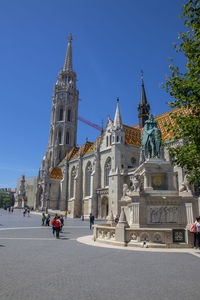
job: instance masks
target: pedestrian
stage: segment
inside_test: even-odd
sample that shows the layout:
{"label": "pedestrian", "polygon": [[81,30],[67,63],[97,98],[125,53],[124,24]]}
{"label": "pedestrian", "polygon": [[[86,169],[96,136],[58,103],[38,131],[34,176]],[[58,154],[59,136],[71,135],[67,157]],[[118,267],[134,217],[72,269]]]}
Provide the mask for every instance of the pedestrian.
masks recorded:
{"label": "pedestrian", "polygon": [[45,213],[42,213],[42,226],[44,226],[44,223],[46,219]]}
{"label": "pedestrian", "polygon": [[11,208],[11,212],[13,213],[14,209],[13,205]]}
{"label": "pedestrian", "polygon": [[49,225],[50,223],[50,214],[48,214],[46,218],[46,226],[51,226]]}
{"label": "pedestrian", "polygon": [[119,215],[117,215],[115,219],[115,223],[118,224],[119,220]]}
{"label": "pedestrian", "polygon": [[52,228],[52,232],[54,237],[55,235],[56,228],[55,224],[56,220],[56,215],[51,222]]}
{"label": "pedestrian", "polygon": [[28,207],[27,212],[29,218],[30,216],[30,209]]}
{"label": "pedestrian", "polygon": [[55,226],[56,234],[56,238],[59,239],[59,235],[61,226],[61,222],[58,216],[55,221]]}
{"label": "pedestrian", "polygon": [[10,214],[11,211],[11,207],[9,205],[8,210]]}
{"label": "pedestrian", "polygon": [[196,221],[197,221],[196,225],[197,239],[199,251],[200,249],[200,217],[198,217]]}
{"label": "pedestrian", "polygon": [[61,224],[60,231],[61,232],[63,232],[64,220],[63,216],[61,214],[60,219]]}
{"label": "pedestrian", "polygon": [[27,211],[25,207],[23,211],[23,216],[25,217]]}
{"label": "pedestrian", "polygon": [[67,217],[68,211],[66,209],[65,214],[65,219],[67,219]]}
{"label": "pedestrian", "polygon": [[198,218],[199,217],[196,217],[196,221],[192,224],[190,231],[191,232],[193,233],[194,239],[193,238],[194,244],[193,243],[194,248],[197,248],[197,235],[196,226]]}
{"label": "pedestrian", "polygon": [[90,231],[92,229],[92,225],[94,225],[94,217],[92,213],[91,212],[89,217],[90,223]]}

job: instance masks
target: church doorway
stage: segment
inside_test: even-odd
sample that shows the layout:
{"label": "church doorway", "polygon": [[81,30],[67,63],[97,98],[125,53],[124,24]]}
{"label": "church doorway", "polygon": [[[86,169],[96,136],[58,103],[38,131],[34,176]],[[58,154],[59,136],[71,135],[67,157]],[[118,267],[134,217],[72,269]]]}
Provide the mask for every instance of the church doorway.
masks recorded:
{"label": "church doorway", "polygon": [[101,216],[102,218],[106,218],[108,215],[109,208],[108,207],[108,198],[104,196],[101,201]]}

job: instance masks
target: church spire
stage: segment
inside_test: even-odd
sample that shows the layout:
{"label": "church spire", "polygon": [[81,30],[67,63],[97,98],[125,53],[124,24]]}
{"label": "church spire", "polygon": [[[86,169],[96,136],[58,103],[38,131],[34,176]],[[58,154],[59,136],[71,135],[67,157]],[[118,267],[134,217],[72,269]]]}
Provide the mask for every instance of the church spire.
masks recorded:
{"label": "church spire", "polygon": [[117,98],[117,106],[115,115],[114,120],[114,124],[113,124],[116,129],[119,128],[120,128],[122,127],[122,123],[121,116],[119,108],[119,98]]}
{"label": "church spire", "polygon": [[144,85],[143,75],[143,71],[141,71],[141,78],[142,82],[141,93],[140,101],[138,106],[138,110],[139,114],[138,113],[139,121],[139,127],[140,129],[144,127],[145,122],[148,118],[150,107],[147,101]]}
{"label": "church spire", "polygon": [[66,55],[64,64],[63,71],[73,72],[71,71],[73,71],[72,64],[72,36],[73,35],[69,34],[68,39],[68,43]]}

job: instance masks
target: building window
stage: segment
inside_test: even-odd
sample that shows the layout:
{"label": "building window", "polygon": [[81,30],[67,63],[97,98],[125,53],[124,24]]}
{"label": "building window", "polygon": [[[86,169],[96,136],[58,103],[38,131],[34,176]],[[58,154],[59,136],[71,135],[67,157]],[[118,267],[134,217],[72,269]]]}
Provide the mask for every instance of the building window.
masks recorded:
{"label": "building window", "polygon": [[76,173],[75,167],[74,166],[71,172],[71,178],[70,193],[70,198],[73,198],[74,196],[74,185]]}
{"label": "building window", "polygon": [[62,141],[62,134],[61,129],[58,133],[58,141],[60,145]]}
{"label": "building window", "polygon": [[116,141],[119,142],[119,137],[118,135]]}
{"label": "building window", "polygon": [[110,134],[110,146],[112,143],[112,138],[111,140],[112,136]]}
{"label": "building window", "polygon": [[70,144],[70,135],[68,130],[66,133],[66,144]]}
{"label": "building window", "polygon": [[85,184],[85,196],[90,196],[91,183],[91,179],[92,167],[91,162],[89,162],[86,167],[85,176],[86,181]]}
{"label": "building window", "polygon": [[109,176],[111,168],[111,158],[109,157],[106,161],[104,169],[105,179],[104,184],[105,182],[105,186],[109,186]]}
{"label": "building window", "polygon": [[59,121],[62,121],[63,119],[63,108],[60,108],[59,117]]}
{"label": "building window", "polygon": [[106,147],[108,147],[108,135],[106,138]]}
{"label": "building window", "polygon": [[71,109],[68,109],[67,116],[67,121],[71,121]]}

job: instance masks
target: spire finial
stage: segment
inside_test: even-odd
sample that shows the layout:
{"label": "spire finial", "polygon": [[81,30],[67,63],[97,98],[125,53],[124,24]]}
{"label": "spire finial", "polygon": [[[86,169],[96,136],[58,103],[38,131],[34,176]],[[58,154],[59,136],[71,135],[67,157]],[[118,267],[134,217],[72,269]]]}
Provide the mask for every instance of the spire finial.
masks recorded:
{"label": "spire finial", "polygon": [[141,75],[142,85],[143,83],[144,73],[142,69],[141,71]]}
{"label": "spire finial", "polygon": [[121,113],[120,115],[119,104],[119,97],[117,97],[117,104],[116,111],[114,119],[114,124],[115,128],[120,128],[122,126]]}
{"label": "spire finial", "polygon": [[68,43],[66,55],[64,64],[63,71],[67,71],[71,72],[73,71],[72,64],[72,34],[70,33],[68,37]]}
{"label": "spire finial", "polygon": [[72,40],[72,34],[70,33],[68,37],[68,42],[71,42]]}

